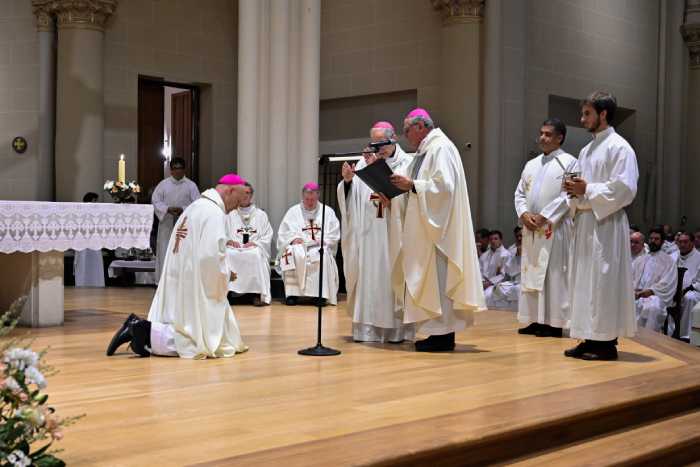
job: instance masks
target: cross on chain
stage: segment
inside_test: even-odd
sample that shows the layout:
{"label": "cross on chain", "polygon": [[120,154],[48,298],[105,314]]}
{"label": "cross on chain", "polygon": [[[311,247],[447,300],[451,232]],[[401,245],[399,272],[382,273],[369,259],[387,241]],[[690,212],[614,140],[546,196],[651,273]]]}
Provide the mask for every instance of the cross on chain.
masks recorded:
{"label": "cross on chain", "polygon": [[381,199],[377,193],[372,193],[369,198],[377,209],[377,213],[376,218],[382,218],[384,217],[383,212],[384,205],[381,203]]}
{"label": "cross on chain", "polygon": [[315,241],[316,240],[315,233],[316,232],[321,230],[321,228],[315,225],[314,220],[310,218],[309,223],[309,227],[304,228],[301,230],[305,232],[310,230],[311,234],[311,239]]}
{"label": "cross on chain", "polygon": [[186,238],[188,234],[188,230],[186,224],[187,217],[184,217],[181,224],[179,226],[176,231],[176,239],[173,251],[174,254],[179,253],[180,242]]}

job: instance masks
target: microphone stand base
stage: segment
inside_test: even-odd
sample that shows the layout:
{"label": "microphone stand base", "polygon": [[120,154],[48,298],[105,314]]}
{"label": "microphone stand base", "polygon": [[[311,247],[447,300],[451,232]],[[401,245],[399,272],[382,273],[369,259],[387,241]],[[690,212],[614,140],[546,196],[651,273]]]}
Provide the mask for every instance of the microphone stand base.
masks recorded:
{"label": "microphone stand base", "polygon": [[313,356],[331,356],[340,355],[341,351],[324,346],[318,343],[316,346],[304,349],[298,351],[298,354],[302,355]]}

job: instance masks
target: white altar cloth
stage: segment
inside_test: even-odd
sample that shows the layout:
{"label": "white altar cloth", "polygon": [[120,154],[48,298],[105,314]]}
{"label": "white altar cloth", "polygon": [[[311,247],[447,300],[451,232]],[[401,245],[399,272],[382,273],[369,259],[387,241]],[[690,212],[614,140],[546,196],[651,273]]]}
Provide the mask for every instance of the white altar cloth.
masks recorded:
{"label": "white altar cloth", "polygon": [[64,250],[133,248],[148,249],[153,216],[153,205],[98,203],[61,203],[30,201],[0,201],[0,254],[0,280],[4,285],[0,290],[0,312],[6,310],[11,302],[22,295],[29,295],[20,318],[20,324],[32,326],[49,326],[62,325],[64,316],[63,255]]}

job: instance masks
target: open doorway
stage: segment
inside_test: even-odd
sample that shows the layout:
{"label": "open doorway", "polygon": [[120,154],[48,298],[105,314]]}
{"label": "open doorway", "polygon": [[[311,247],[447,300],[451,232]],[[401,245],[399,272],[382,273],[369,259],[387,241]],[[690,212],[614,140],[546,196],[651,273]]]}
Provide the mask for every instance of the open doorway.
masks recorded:
{"label": "open doorway", "polygon": [[139,76],[138,91],[138,180],[143,190],[139,202],[150,203],[150,195],[160,181],[169,176],[169,163],[172,158],[179,157],[186,161],[186,176],[195,182],[199,183],[199,88],[194,85],[169,82],[159,78]]}

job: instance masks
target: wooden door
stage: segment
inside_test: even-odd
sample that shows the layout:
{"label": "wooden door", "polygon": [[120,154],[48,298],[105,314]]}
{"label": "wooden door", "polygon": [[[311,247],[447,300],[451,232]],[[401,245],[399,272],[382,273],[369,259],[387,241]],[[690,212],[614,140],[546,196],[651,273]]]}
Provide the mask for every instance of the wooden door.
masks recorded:
{"label": "wooden door", "polygon": [[186,163],[186,174],[189,179],[196,180],[194,175],[195,163],[193,156],[193,119],[192,92],[188,90],[183,92],[172,94],[171,99],[172,150],[172,157],[179,157],[184,159]]}
{"label": "wooden door", "polygon": [[162,154],[164,129],[164,93],[163,84],[156,81],[144,79],[139,79],[138,102],[138,181],[141,186],[142,191],[139,201],[146,203],[150,202],[149,196],[150,190],[156,186],[163,178],[163,164],[164,158]]}

